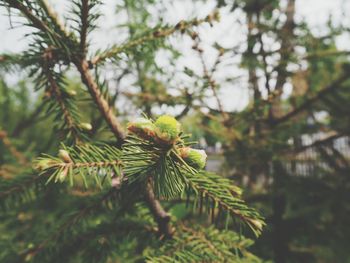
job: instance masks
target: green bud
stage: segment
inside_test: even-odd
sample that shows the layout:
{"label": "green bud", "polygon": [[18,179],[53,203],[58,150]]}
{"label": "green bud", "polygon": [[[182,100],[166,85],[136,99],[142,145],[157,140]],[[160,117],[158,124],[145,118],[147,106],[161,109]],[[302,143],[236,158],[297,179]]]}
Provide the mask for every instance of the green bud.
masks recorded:
{"label": "green bud", "polygon": [[155,136],[155,127],[152,121],[148,119],[144,118],[138,118],[133,121],[134,122],[129,122],[127,126],[127,129],[132,133],[133,133],[142,138],[147,139],[151,138]]}
{"label": "green bud", "polygon": [[66,150],[60,149],[59,152],[58,157],[66,163],[71,163],[72,161],[70,157],[68,152]]}
{"label": "green bud", "polygon": [[57,175],[58,177],[59,182],[62,182],[60,183],[64,182],[65,178],[67,177],[68,171],[67,166],[65,169],[58,173],[60,174]]}
{"label": "green bud", "polygon": [[254,219],[250,219],[250,221],[249,219],[250,223],[254,225],[257,229],[262,230],[263,226],[264,226],[262,221]]}
{"label": "green bud", "polygon": [[25,263],[26,262],[32,261],[33,257],[33,254],[32,253],[28,253],[28,255],[27,253],[24,259]]}
{"label": "green bud", "polygon": [[156,134],[159,139],[164,142],[172,144],[178,137],[181,130],[181,126],[180,124],[174,117],[166,115],[161,115],[155,122],[156,130]]}
{"label": "green bud", "polygon": [[52,165],[52,160],[48,159],[43,159],[36,161],[33,166],[34,169],[39,171],[43,171],[51,167]]}
{"label": "green bud", "polygon": [[92,130],[92,125],[89,123],[82,123],[78,126],[80,126],[80,128],[84,129],[82,130],[87,130],[88,131]]}
{"label": "green bud", "polygon": [[206,163],[207,155],[204,150],[199,150],[186,147],[187,148],[183,148],[179,149],[180,155],[188,165],[189,165],[196,169],[202,169],[205,167]]}
{"label": "green bud", "polygon": [[77,95],[77,92],[74,90],[67,90],[67,92],[71,97],[72,95],[72,97]]}

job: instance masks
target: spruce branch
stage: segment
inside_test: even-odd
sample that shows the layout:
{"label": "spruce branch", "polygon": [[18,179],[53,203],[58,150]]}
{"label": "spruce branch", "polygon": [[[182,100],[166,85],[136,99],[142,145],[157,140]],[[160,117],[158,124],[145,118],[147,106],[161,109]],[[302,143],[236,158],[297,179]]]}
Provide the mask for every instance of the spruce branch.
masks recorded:
{"label": "spruce branch", "polygon": [[62,34],[67,38],[72,37],[72,33],[68,31],[63,22],[59,19],[58,15],[54,9],[53,9],[48,0],[40,0],[39,2],[42,7],[43,8],[47,15],[56,26],[61,33]]}
{"label": "spruce branch", "polygon": [[[167,124],[163,123],[158,128],[157,137],[155,141],[140,140],[130,137],[124,145],[122,154],[114,149],[110,152],[106,149],[107,154],[98,147],[88,146],[77,146],[73,148],[65,147],[60,153],[60,158],[49,156],[44,157],[38,160],[37,167],[43,171],[51,174],[49,180],[62,181],[68,178],[72,185],[76,174],[80,175],[85,182],[84,174],[92,174],[97,183],[101,184],[101,177],[111,181],[112,176],[121,175],[121,165],[128,179],[135,177],[145,178],[145,187],[146,199],[152,213],[158,225],[159,232],[166,236],[172,236],[172,230],[169,223],[171,217],[164,210],[157,199],[158,195],[170,198],[181,193],[187,187],[208,197],[214,203],[212,212],[216,206],[227,210],[232,214],[239,217],[256,231],[263,224],[258,220],[252,217],[257,216],[246,207],[238,198],[234,196],[232,188],[226,187],[228,192],[222,194],[215,189],[215,180],[199,182],[200,176],[196,176],[196,171],[183,158],[178,150],[186,146],[179,136],[179,132],[174,127],[168,134],[161,129]],[[47,7],[43,8],[55,25],[56,31],[52,32],[48,26],[34,15],[27,7],[16,1],[9,1],[10,6],[19,10],[31,21],[32,25],[42,31],[38,36],[40,41],[39,45],[44,44],[57,51],[57,55],[50,52],[43,54],[50,56],[43,68],[43,73],[41,77],[42,83],[49,84],[51,88],[50,92],[54,97],[63,113],[66,125],[70,131],[74,128],[74,116],[69,114],[67,104],[63,103],[63,90],[60,86],[63,76],[52,69],[61,59],[66,63],[73,62],[80,74],[82,81],[87,87],[95,103],[117,139],[119,146],[125,142],[125,133],[106,99],[100,86],[89,70],[92,65],[114,57],[123,52],[148,42],[169,36],[176,31],[185,32],[189,28],[204,22],[212,22],[218,19],[218,14],[216,13],[201,20],[195,19],[188,22],[183,21],[174,27],[163,27],[120,46],[116,46],[92,59],[90,63],[80,54],[85,53],[86,42],[89,20],[89,2],[83,0],[80,11],[82,27],[80,34],[80,48],[85,49],[77,52],[75,37],[65,33],[55,16],[54,12]],[[62,43],[67,40],[68,44]],[[197,160],[201,159],[200,155]]]}
{"label": "spruce branch", "polygon": [[[63,114],[64,124],[61,128],[63,130],[67,129],[66,133],[68,138],[72,137],[75,143],[78,144],[82,142],[85,137],[83,134],[84,130],[83,130],[79,121],[80,117],[76,106],[76,102],[71,101],[69,100],[74,100],[67,90],[64,90],[61,86],[60,88],[58,83],[64,84],[63,81],[62,76],[53,73],[52,71],[48,70],[45,75],[47,78],[49,86],[47,96],[48,100],[49,98],[49,103],[54,104],[52,103],[57,103],[60,109],[59,114]],[[66,93],[65,96],[62,92],[62,89]]]}
{"label": "spruce branch", "polygon": [[190,28],[206,22],[208,23],[212,23],[215,21],[219,20],[219,15],[217,11],[213,12],[215,13],[209,15],[203,19],[195,19],[188,21],[180,21],[177,25],[173,26],[167,26],[155,28],[150,32],[152,33],[147,33],[143,36],[134,39],[128,42],[121,45],[117,45],[105,51],[91,59],[91,64],[97,64],[103,62],[107,59],[114,58],[119,54],[123,52],[126,52],[131,49],[149,42],[155,41],[159,39],[167,37],[178,31],[182,33],[186,32]]}
{"label": "spruce branch", "polygon": [[104,145],[99,147],[92,145],[86,144],[84,145],[78,145],[71,147],[63,146],[57,157],[46,155],[37,159],[34,165],[34,167],[42,173],[49,176],[47,183],[53,180],[56,182],[59,181],[63,182],[67,177],[72,187],[77,180],[76,176],[80,176],[86,189],[93,179],[99,187],[102,187],[104,180],[108,182],[111,187],[112,183],[112,177],[121,177],[120,164],[121,166],[120,155],[120,150],[112,146]]}
{"label": "spruce branch", "polygon": [[[33,77],[36,84],[36,90],[45,90],[44,103],[45,104],[49,114],[52,113],[55,115],[55,121],[57,129],[63,132],[63,133],[68,140],[71,140],[75,143],[80,143],[85,140],[87,140],[86,132],[88,127],[83,125],[80,114],[77,107],[76,92],[68,89],[64,76],[64,72],[61,64],[57,61],[61,60],[68,60],[63,53],[53,46],[46,47],[42,42],[46,40],[39,35],[29,50],[20,55],[14,55],[9,58],[11,61],[24,68],[29,68],[29,75]],[[60,65],[59,69],[57,69],[57,65]]]}
{"label": "spruce branch", "polygon": [[[186,146],[185,135],[171,139],[171,134],[180,134],[181,130],[177,128],[177,123],[169,117],[160,117],[154,123],[146,118],[129,124],[128,129],[138,136],[128,135],[121,151],[116,147],[106,146],[100,147],[88,145],[62,148],[59,153],[59,158],[50,156],[40,158],[36,163],[36,168],[42,170],[44,174],[50,173],[49,181],[63,181],[68,177],[72,186],[75,175],[80,175],[86,184],[85,173],[95,178],[96,184],[101,185],[101,177],[106,178],[112,186],[112,177],[117,176],[128,181],[127,185],[134,185],[145,184],[145,198],[158,226],[159,233],[165,237],[170,237],[173,231],[170,225],[170,216],[161,206],[157,198],[162,197],[168,199],[176,197],[183,193],[187,193],[187,198],[194,196],[197,206],[201,213],[203,205],[207,207],[207,211],[212,215],[212,221],[218,221],[223,218],[231,215],[233,219],[238,219],[246,224],[251,228],[255,235],[259,235],[264,224],[261,217],[255,210],[248,207],[241,198],[241,190],[235,186],[228,180],[212,173],[198,172],[192,166],[204,167],[201,160],[203,157],[201,151],[191,149]],[[158,130],[168,125],[166,130]],[[176,133],[172,133],[172,128],[176,128]]]}
{"label": "spruce branch", "polygon": [[84,55],[86,51],[87,30],[88,30],[89,23],[88,19],[89,13],[89,0],[82,0],[81,3],[81,22],[80,41],[80,48],[83,53]]}
{"label": "spruce branch", "polygon": [[[131,183],[135,182],[146,181],[151,177],[154,179],[151,182],[157,198],[161,197],[169,199],[179,196],[184,189],[184,184],[185,180],[184,173],[189,172],[195,173],[196,171],[187,164],[178,154],[176,149],[168,145],[151,140],[145,140],[135,136],[129,135],[124,143],[122,156],[123,168],[125,175]],[[184,147],[184,143],[181,141],[177,142],[178,147]]]}
{"label": "spruce branch", "polygon": [[203,55],[203,50],[199,47],[200,39],[198,35],[199,34],[192,34],[192,38],[194,39],[194,44],[192,48],[197,51],[198,55],[200,59],[203,71],[203,76],[211,90],[216,101],[219,110],[221,114],[223,119],[223,123],[227,122],[228,118],[227,114],[224,110],[222,103],[218,95],[217,89],[219,88],[215,81],[213,76],[213,72],[214,72],[216,67],[220,62],[221,57],[224,53],[220,52],[218,57],[214,64],[214,65],[213,69],[209,71],[209,70],[206,64],[205,59]]}
{"label": "spruce branch", "polygon": [[[201,213],[203,206],[207,206],[209,212],[212,216],[212,221],[214,221],[215,217],[223,217],[221,210],[227,211],[234,219],[237,218],[249,226],[256,236],[259,236],[264,225],[262,217],[258,214],[256,210],[248,207],[240,197],[241,191],[235,187],[233,188],[230,181],[215,174],[202,171],[196,174],[192,174],[190,173],[186,174],[187,184],[187,189],[185,190],[188,198],[193,194],[197,200],[198,209]],[[221,218],[215,218],[218,220]]]}
{"label": "spruce branch", "polygon": [[72,14],[72,18],[70,19],[73,23],[73,29],[78,33],[80,37],[79,42],[79,49],[77,53],[79,53],[81,58],[85,58],[85,56],[88,50],[88,34],[92,31],[97,27],[97,21],[101,14],[96,7],[100,6],[103,3],[99,0],[72,0],[72,9],[70,13]]}
{"label": "spruce branch", "polygon": [[285,122],[289,120],[295,116],[308,109],[312,106],[311,105],[317,102],[321,99],[323,98],[330,93],[342,87],[342,84],[349,79],[349,75],[348,72],[344,72],[342,75],[327,86],[318,92],[317,94],[310,98],[305,100],[304,102],[293,110],[280,117],[276,119],[272,120],[271,124],[274,126]]}
{"label": "spruce branch", "polygon": [[194,151],[193,155],[189,155],[190,150],[186,145],[184,138],[179,137],[170,145],[159,140],[159,133],[157,133],[157,120],[154,124],[151,120],[141,119],[129,124],[128,129],[138,136],[129,135],[123,147],[122,157],[123,165],[123,170],[130,183],[137,181],[145,181],[149,184],[152,183],[157,197],[161,197],[167,199],[172,199],[185,192],[189,198],[194,195],[197,202],[199,210],[202,211],[202,206],[207,206],[207,209],[212,216],[212,220],[216,219],[216,221],[223,218],[224,211],[234,219],[238,219],[249,226],[256,236],[259,235],[264,224],[261,217],[255,210],[248,207],[241,198],[241,190],[237,187],[233,186],[230,181],[215,174],[202,171],[200,172],[193,168],[195,161],[202,165],[196,167],[200,169],[204,166],[198,161],[203,157],[200,152]]}
{"label": "spruce branch", "polygon": [[225,230],[219,230],[212,227],[202,227],[190,228],[181,224],[175,236],[170,240],[165,243],[157,250],[150,250],[146,255],[147,262],[158,263],[177,262],[175,263],[196,262],[246,262],[257,263],[261,261],[246,249],[253,244],[253,241],[245,238],[231,231]]}
{"label": "spruce branch", "polygon": [[173,234],[174,231],[170,223],[170,218],[171,220],[170,214],[166,212],[160,203],[160,201],[156,198],[154,194],[154,190],[152,184],[152,180],[150,177],[149,180],[146,184],[145,193],[146,203],[148,206],[154,218],[158,225],[158,232],[161,236],[161,238],[170,238]]}

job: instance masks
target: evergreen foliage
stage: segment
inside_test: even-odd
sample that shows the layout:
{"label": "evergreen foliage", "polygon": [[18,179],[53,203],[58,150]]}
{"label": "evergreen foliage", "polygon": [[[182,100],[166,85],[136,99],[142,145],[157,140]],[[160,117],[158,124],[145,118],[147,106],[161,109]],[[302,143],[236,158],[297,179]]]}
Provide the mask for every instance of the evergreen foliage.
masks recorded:
{"label": "evergreen foliage", "polygon": [[[6,54],[1,57],[3,70],[24,71],[43,100],[32,113],[45,111],[46,122],[42,124],[34,123],[37,114],[19,119],[18,124],[26,120],[26,126],[48,131],[48,135],[34,135],[32,131],[24,134],[36,145],[34,150],[18,143],[19,148],[26,149],[25,156],[10,142],[19,135],[12,127],[8,126],[11,136],[2,130],[1,154],[13,156],[0,161],[8,164],[8,168],[1,166],[0,191],[2,213],[0,217],[1,244],[0,261],[9,262],[79,262],[144,261],[169,262],[171,257],[174,262],[215,260],[255,262],[259,260],[246,250],[251,242],[232,231],[237,224],[242,232],[241,223],[247,224],[256,236],[260,234],[264,224],[262,218],[254,209],[247,206],[242,199],[240,189],[221,176],[203,171],[205,160],[189,154],[192,163],[181,158],[180,150],[193,144],[181,130],[179,122],[171,116],[161,116],[154,122],[150,120],[127,124],[130,133],[126,134],[121,121],[117,119],[107,84],[101,80],[100,73],[105,62],[119,63],[121,54],[134,55],[144,48],[156,49],[164,38],[177,32],[184,34],[203,23],[214,23],[219,17],[216,11],[203,19],[181,21],[173,26],[161,25],[130,36],[127,42],[93,53],[90,48],[90,33],[96,29],[102,2],[93,0],[75,0],[71,2],[67,26],[46,0],[1,0],[0,5],[8,11],[9,17],[17,17],[23,25],[31,29],[29,49],[19,54]],[[211,217],[216,226],[190,228],[188,220],[181,220],[166,212],[162,206],[178,199],[184,204],[186,198],[200,214],[192,216],[199,226],[203,206],[207,211],[207,218]],[[78,73],[86,89],[80,90],[71,89],[67,76],[73,71]],[[106,126],[114,137],[101,135],[100,130],[106,130]],[[2,103],[8,112],[12,107]],[[184,244],[184,239],[191,239],[189,243]],[[34,158],[32,170],[30,160]],[[107,126],[101,125],[102,118]],[[231,230],[223,230],[224,225]],[[90,108],[83,101],[88,101]],[[5,120],[6,125],[11,123]]]}
{"label": "evergreen foliage", "polygon": [[[278,263],[301,262],[349,262],[349,220],[349,115],[350,83],[349,50],[339,48],[339,43],[348,36],[347,7],[340,19],[331,17],[317,30],[300,15],[300,8],[311,4],[301,0],[257,0],[211,1],[219,9],[206,16],[165,24],[168,19],[166,9],[176,12],[178,6],[211,6],[208,2],[189,1],[122,0],[112,4],[116,14],[109,38],[113,43],[96,48],[106,1],[94,0],[65,1],[65,9],[56,11],[51,5],[62,1],[34,0],[0,0],[0,8],[8,17],[10,28],[25,28],[28,47],[18,54],[3,53],[0,58],[0,262],[264,262],[268,259]],[[218,25],[219,13],[230,23],[226,33],[225,22]],[[241,110],[234,110],[231,101],[237,101],[239,93]],[[207,144],[208,151],[199,150]],[[167,62],[157,61],[164,56]]]}
{"label": "evergreen foliage", "polygon": [[[183,226],[174,240],[168,241],[157,251],[147,251],[149,255],[147,258],[147,262],[196,262],[204,261],[209,262],[225,262],[230,261],[235,262],[263,262],[246,250],[247,248],[253,244],[252,240],[246,239],[231,231],[224,230],[220,231],[212,227],[204,229],[190,229],[184,226]],[[207,244],[209,249],[203,249],[203,244]],[[233,251],[232,247],[236,247]]]}

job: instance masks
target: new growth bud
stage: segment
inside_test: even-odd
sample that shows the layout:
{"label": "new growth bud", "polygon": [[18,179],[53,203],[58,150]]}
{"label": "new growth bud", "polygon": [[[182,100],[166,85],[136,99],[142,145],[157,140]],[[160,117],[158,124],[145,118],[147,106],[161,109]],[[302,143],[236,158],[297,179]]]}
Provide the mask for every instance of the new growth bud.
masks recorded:
{"label": "new growth bud", "polygon": [[179,122],[173,117],[166,115],[161,115],[155,122],[156,130],[156,134],[159,139],[163,142],[170,144],[174,143],[177,138],[178,138],[179,134],[181,131],[181,126]]}
{"label": "new growth bud", "polygon": [[257,229],[262,230],[262,229],[264,225],[262,221],[254,219],[251,219],[249,220],[251,224],[252,223]]}
{"label": "new growth bud", "polygon": [[151,120],[144,118],[137,118],[132,122],[128,123],[127,128],[131,133],[133,133],[141,138],[145,139],[149,139],[154,137],[155,135],[155,126],[152,122]]}
{"label": "new growth bud", "polygon": [[67,94],[71,96],[72,96],[72,97],[77,95],[77,92],[74,90],[69,89],[68,91],[67,89]]}
{"label": "new growth bud", "polygon": [[52,167],[53,163],[52,160],[48,159],[42,159],[40,160],[35,162],[33,166],[33,170],[34,169],[38,171],[43,171],[51,167]]}
{"label": "new growth bud", "polygon": [[204,150],[200,150],[194,149],[187,147],[179,149],[180,155],[188,165],[189,165],[196,169],[202,169],[205,167],[206,163],[207,155]]}
{"label": "new growth bud", "polygon": [[72,161],[71,157],[70,159],[69,153],[65,150],[62,149],[60,150],[59,151],[58,157],[66,163],[71,163]]}
{"label": "new growth bud", "polygon": [[57,177],[59,181],[60,182],[64,182],[65,178],[66,178],[68,173],[68,169],[66,168],[60,172],[59,173],[57,176],[59,177]]}
{"label": "new growth bud", "polygon": [[92,130],[92,125],[89,123],[82,123],[78,126],[80,126],[80,128],[84,129],[82,130],[87,130],[88,131]]}

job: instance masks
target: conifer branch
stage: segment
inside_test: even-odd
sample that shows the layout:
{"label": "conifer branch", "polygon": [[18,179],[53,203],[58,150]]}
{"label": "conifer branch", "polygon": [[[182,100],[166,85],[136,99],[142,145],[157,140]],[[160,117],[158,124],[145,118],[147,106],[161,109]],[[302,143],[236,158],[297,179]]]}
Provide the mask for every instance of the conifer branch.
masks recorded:
{"label": "conifer branch", "polygon": [[[170,222],[170,216],[162,207],[157,196],[172,197],[181,193],[186,186],[195,192],[207,197],[213,202],[212,211],[216,208],[220,207],[227,210],[235,216],[239,217],[249,225],[257,232],[261,230],[262,224],[259,217],[246,207],[244,203],[238,198],[238,190],[226,185],[222,194],[215,186],[219,185],[214,179],[203,180],[201,176],[195,174],[195,169],[190,165],[197,165],[200,169],[204,168],[206,155],[195,149],[188,149],[179,134],[178,123],[167,116],[169,123],[163,122],[158,128],[156,141],[147,144],[142,141],[141,146],[136,146],[141,142],[130,141],[124,144],[122,153],[115,148],[105,146],[101,148],[88,145],[62,148],[58,157],[46,156],[38,159],[36,166],[42,173],[51,175],[48,180],[63,181],[68,177],[72,186],[77,174],[81,176],[86,185],[86,174],[90,175],[101,186],[104,179],[111,182],[113,177],[124,179],[122,171],[126,173],[126,179],[137,177],[144,178],[145,193],[146,201],[157,224],[159,233],[165,237],[170,237],[174,234]],[[82,80],[98,108],[117,140],[118,146],[123,144],[126,136],[124,131],[103,93],[98,81],[90,72],[92,66],[109,58],[115,58],[120,52],[126,52],[136,47],[168,36],[177,31],[183,33],[191,27],[204,22],[211,23],[218,19],[218,13],[211,14],[204,19],[195,19],[188,22],[182,21],[174,27],[162,27],[119,46],[115,46],[111,49],[99,54],[89,62],[85,59],[87,36],[91,23],[98,15],[90,16],[89,11],[93,5],[87,0],[75,3],[80,9],[80,42],[76,41],[73,34],[68,33],[46,1],[42,0],[43,4],[35,7],[42,7],[50,19],[41,21],[42,10],[38,12],[39,18],[28,8],[19,1],[8,0],[9,6],[19,10],[29,19],[31,25],[42,31],[37,38],[37,47],[47,46],[58,53],[44,52],[45,59],[44,64],[40,63],[40,52],[32,51],[30,59],[34,61],[42,67],[42,74],[38,79],[38,83],[45,83],[50,94],[55,100],[63,113],[65,124],[74,138],[79,132],[79,125],[75,124],[77,119],[72,112],[65,100],[65,90],[61,88],[62,74],[54,72],[54,67],[62,61],[65,66],[72,62],[79,71]],[[33,256],[43,249],[47,244],[58,237],[60,233],[84,216],[86,212],[81,212],[61,226],[58,231],[26,254]],[[189,150],[194,155],[188,164],[181,158],[187,158]],[[169,124],[173,125],[168,134],[163,128]],[[183,149],[183,153],[178,152],[179,148]],[[205,242],[210,248],[210,243]]]}
{"label": "conifer branch", "polygon": [[66,102],[60,89],[58,85],[50,71],[48,70],[46,74],[50,87],[49,92],[49,96],[53,96],[55,100],[58,104],[63,114],[64,121],[66,124],[69,131],[69,134],[71,134],[76,144],[78,144],[82,142],[80,129],[79,124],[77,124],[77,116],[74,117],[72,114],[72,108],[68,109]]}
{"label": "conifer branch", "polygon": [[85,55],[86,51],[86,45],[87,37],[88,25],[89,5],[89,0],[80,0],[82,1],[81,6],[81,21],[80,40],[80,48],[84,55]]}
{"label": "conifer branch", "polygon": [[211,23],[215,21],[219,20],[219,16],[218,12],[213,12],[215,13],[209,15],[203,19],[195,19],[188,21],[183,21],[179,22],[176,26],[167,26],[159,28],[153,28],[152,32],[121,45],[117,45],[101,53],[94,57],[91,61],[92,64],[97,64],[102,62],[109,58],[116,57],[119,53],[126,52],[133,48],[155,40],[169,36],[177,31],[183,33],[190,28],[198,25],[205,22]]}
{"label": "conifer branch", "polygon": [[[101,171],[104,178],[111,182],[111,174],[121,174],[118,167],[121,163],[119,159],[120,154],[117,148],[106,146],[104,150],[97,147],[85,145],[87,146],[64,147],[64,149],[60,151],[60,158],[49,156],[43,157],[38,159],[35,165],[37,169],[42,170],[44,174],[51,173],[48,182],[54,179],[56,181],[62,181],[69,177],[72,186],[74,179],[74,175],[77,174],[81,175],[86,185],[86,179],[84,175],[85,172],[91,173],[90,168],[94,167],[99,169],[103,166],[103,170],[94,170],[93,175],[97,183],[101,185],[100,180]],[[169,223],[170,217],[161,206],[160,202],[156,199],[151,182],[147,182],[145,193],[146,199],[158,225],[159,232],[166,237],[170,237],[173,232]],[[103,160],[110,160],[107,162]]]}
{"label": "conifer branch", "polygon": [[77,180],[76,176],[80,176],[86,189],[93,178],[96,183],[101,188],[105,179],[111,187],[112,183],[112,177],[121,177],[120,164],[121,166],[120,155],[120,150],[114,147],[106,145],[99,147],[87,144],[85,145],[78,145],[71,147],[64,146],[59,152],[58,157],[46,155],[37,159],[34,165],[37,170],[41,171],[41,174],[49,174],[48,183],[52,180],[62,182],[68,178],[71,185]]}
{"label": "conifer branch", "polygon": [[293,156],[291,157],[295,157],[295,154],[301,153],[308,149],[313,148],[319,147],[325,145],[332,143],[336,140],[347,135],[346,133],[336,133],[325,138],[318,140],[315,141],[310,144],[301,146],[301,147],[291,150],[293,151],[289,151],[286,153]]}
{"label": "conifer branch", "polygon": [[223,123],[227,122],[228,116],[226,112],[225,112],[221,101],[219,97],[217,92],[218,86],[215,81],[212,73],[215,69],[216,65],[220,62],[220,59],[222,55],[222,53],[220,53],[214,65],[213,71],[209,71],[207,66],[203,55],[203,51],[199,46],[199,42],[200,40],[198,35],[196,34],[192,34],[192,38],[194,39],[195,43],[192,48],[197,51],[198,54],[200,59],[203,71],[203,76],[211,90],[212,90],[213,95],[217,103],[218,109],[221,114],[223,119]]}
{"label": "conifer branch", "polygon": [[[188,173],[186,176],[188,187],[186,191],[188,198],[194,194],[198,200],[198,207],[201,213],[203,205],[209,206],[210,213],[212,214],[212,220],[216,216],[221,216],[219,210],[221,209],[225,210],[235,218],[238,218],[249,226],[256,236],[260,235],[264,223],[259,214],[253,209],[248,207],[240,197],[241,191],[231,186],[232,183],[228,180],[212,173],[204,172],[194,174]],[[216,207],[218,209],[216,215],[215,214]],[[211,199],[211,203],[207,201]],[[206,204],[204,201],[206,199]]]}
{"label": "conifer branch", "polygon": [[161,236],[162,234],[161,238],[170,238],[172,235],[174,231],[170,223],[170,218],[171,220],[170,214],[166,212],[162,206],[159,201],[155,196],[154,191],[151,180],[151,178],[149,178],[149,180],[146,184],[145,194],[146,202],[154,218],[158,225],[158,231]]}
{"label": "conifer branch", "polygon": [[[89,71],[89,63],[84,59],[76,59],[74,62],[77,68],[81,75],[82,82],[87,86],[90,93],[107,123],[111,129],[116,138],[119,145],[122,145],[125,139],[125,133],[122,129],[120,124],[116,117],[113,113],[107,101],[103,98],[100,90],[97,84]],[[145,192],[146,193],[146,197],[151,208],[159,208],[152,210],[158,223],[159,231],[165,231],[163,235],[169,236],[170,231],[169,218],[164,216],[165,212],[159,202],[155,197],[152,187],[148,185]]]}
{"label": "conifer branch", "polygon": [[152,250],[148,253],[146,262],[159,263],[166,263],[207,262],[253,262],[257,263],[261,261],[252,254],[247,251],[247,248],[253,244],[253,241],[245,238],[231,231],[225,230],[219,230],[212,227],[191,228],[181,225],[178,230],[176,235],[157,250]]}
{"label": "conifer branch", "polygon": [[314,96],[310,98],[305,100],[302,104],[293,110],[284,115],[283,116],[272,121],[272,125],[278,125],[284,122],[289,120],[300,113],[311,107],[311,105],[317,102],[325,96],[330,93],[337,89],[341,88],[341,86],[344,82],[348,80],[349,78],[348,72],[344,72],[339,78],[335,80],[330,84],[321,90]]}
{"label": "conifer branch", "polygon": [[59,19],[58,15],[54,9],[52,7],[48,1],[49,0],[40,0],[40,2],[43,8],[48,16],[61,32],[65,37],[69,37],[72,36],[71,34],[65,26],[63,22]]}

